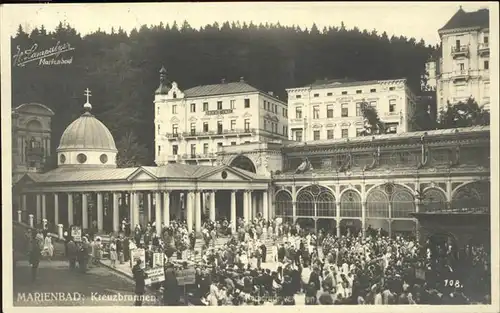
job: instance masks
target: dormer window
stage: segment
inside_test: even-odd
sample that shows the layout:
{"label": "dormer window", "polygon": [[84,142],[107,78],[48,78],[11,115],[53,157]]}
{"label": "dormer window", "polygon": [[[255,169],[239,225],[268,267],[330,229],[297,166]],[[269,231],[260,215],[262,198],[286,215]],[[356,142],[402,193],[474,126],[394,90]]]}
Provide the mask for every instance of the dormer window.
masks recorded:
{"label": "dormer window", "polygon": [[177,97],[177,95],[175,91],[173,94],[173,98],[176,99]]}

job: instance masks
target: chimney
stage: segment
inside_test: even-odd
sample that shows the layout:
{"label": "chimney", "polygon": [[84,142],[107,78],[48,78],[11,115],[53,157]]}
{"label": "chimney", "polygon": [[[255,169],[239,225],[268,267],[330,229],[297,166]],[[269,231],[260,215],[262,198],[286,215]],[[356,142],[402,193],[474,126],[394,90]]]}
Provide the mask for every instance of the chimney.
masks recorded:
{"label": "chimney", "polygon": [[268,94],[272,96],[274,96],[273,92],[271,91],[269,91]]}
{"label": "chimney", "polygon": [[221,80],[222,85],[223,84],[227,83],[226,82],[224,78],[222,79]]}
{"label": "chimney", "polygon": [[243,75],[241,78],[240,76],[240,82],[245,82]]}

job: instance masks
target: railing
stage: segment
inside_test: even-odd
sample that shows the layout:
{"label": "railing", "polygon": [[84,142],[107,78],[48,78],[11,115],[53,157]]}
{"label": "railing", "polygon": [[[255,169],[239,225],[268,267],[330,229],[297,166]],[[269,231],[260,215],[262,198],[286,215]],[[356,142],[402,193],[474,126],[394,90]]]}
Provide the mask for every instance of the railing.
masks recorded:
{"label": "railing", "polygon": [[216,158],[216,154],[214,153],[209,153],[205,154],[184,154],[182,155],[182,159],[212,159]]}
{"label": "railing", "polygon": [[222,131],[190,132],[183,132],[182,135],[183,138],[202,137],[211,136],[215,136],[215,137],[219,136],[230,135],[255,135],[256,133],[256,128],[242,128],[244,129],[239,128],[237,129],[223,129]]}
{"label": "railing", "polygon": [[489,43],[480,43],[478,47],[479,50],[484,50],[489,49]]}
{"label": "railing", "polygon": [[291,119],[290,122],[291,123],[304,123],[305,121],[305,119],[303,118],[293,118],[295,119]]}
{"label": "railing", "polygon": [[44,148],[42,147],[36,147],[32,148],[29,148],[28,151],[27,155],[30,156],[44,156]]}
{"label": "railing", "polygon": [[175,139],[179,137],[179,134],[177,133],[166,133],[165,136],[169,139]]}
{"label": "railing", "polygon": [[463,45],[459,46],[453,46],[451,50],[451,51],[453,55],[464,54],[468,54],[469,52],[469,47],[466,45]]}

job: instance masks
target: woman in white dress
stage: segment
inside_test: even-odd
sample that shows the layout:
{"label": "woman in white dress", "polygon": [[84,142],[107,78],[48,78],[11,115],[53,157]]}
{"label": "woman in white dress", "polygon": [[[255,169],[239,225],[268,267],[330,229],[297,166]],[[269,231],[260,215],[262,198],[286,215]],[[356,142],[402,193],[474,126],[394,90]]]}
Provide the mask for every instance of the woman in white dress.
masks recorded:
{"label": "woman in white dress", "polygon": [[115,268],[116,266],[117,253],[116,248],[116,243],[113,237],[111,240],[111,242],[109,248],[110,251],[109,252],[111,264],[111,267]]}
{"label": "woman in white dress", "polygon": [[54,251],[54,249],[51,238],[49,235],[47,235],[44,240],[44,251],[46,256],[49,261],[52,259]]}

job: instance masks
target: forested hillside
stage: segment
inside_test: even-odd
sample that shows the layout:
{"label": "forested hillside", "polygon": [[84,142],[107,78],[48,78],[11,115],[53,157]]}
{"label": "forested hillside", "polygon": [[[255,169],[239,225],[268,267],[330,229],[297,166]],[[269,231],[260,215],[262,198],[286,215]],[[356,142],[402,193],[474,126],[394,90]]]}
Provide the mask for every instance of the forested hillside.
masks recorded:
{"label": "forested hillside", "polygon": [[163,64],[168,72],[168,79],[177,81],[182,90],[197,85],[218,83],[223,77],[228,81],[235,81],[242,77],[252,85],[265,91],[272,91],[282,99],[286,99],[285,89],[308,84],[318,79],[329,78],[347,78],[359,80],[385,79],[406,77],[412,89],[417,93],[420,89],[420,80],[425,71],[425,63],[434,49],[412,38],[398,37],[389,38],[385,33],[379,34],[375,31],[347,30],[343,26],[319,30],[314,26],[310,29],[272,25],[260,25],[233,23],[208,25],[200,29],[193,29],[186,21],[180,26],[176,24],[170,25],[144,26],[127,34],[120,29],[107,33],[99,31],[83,36],[69,25],[60,24],[54,32],[48,32],[42,27],[26,33],[20,26],[16,36],[12,40],[12,56],[18,52],[17,47],[24,51],[36,43],[39,50],[47,49],[55,45],[69,43],[74,50],[64,53],[66,58],[73,57],[71,64],[57,65],[41,65],[36,61],[12,67],[13,107],[25,102],[40,102],[54,110],[52,150],[56,149],[61,133],[70,122],[81,114],[85,98],[82,92],[88,87],[92,92],[93,113],[112,131],[119,149],[130,148],[125,146],[133,145],[137,152],[138,163],[152,164],[154,139],[153,108],[154,91],[159,83],[159,69]]}

